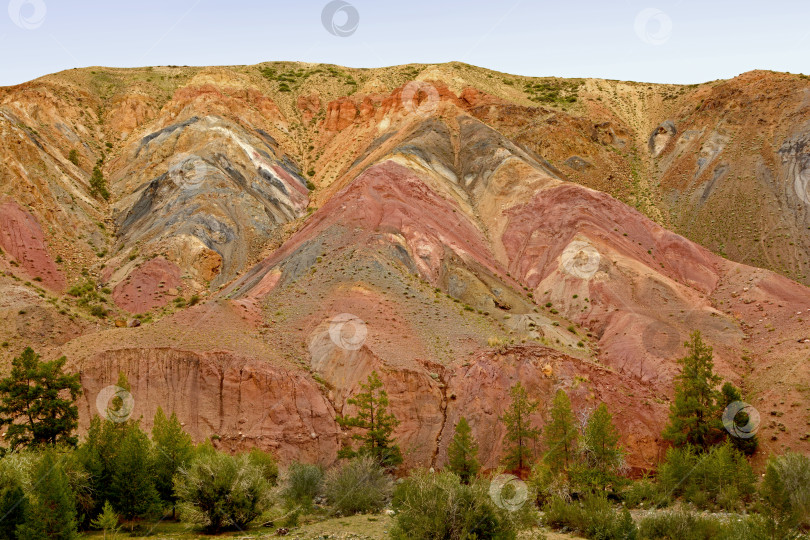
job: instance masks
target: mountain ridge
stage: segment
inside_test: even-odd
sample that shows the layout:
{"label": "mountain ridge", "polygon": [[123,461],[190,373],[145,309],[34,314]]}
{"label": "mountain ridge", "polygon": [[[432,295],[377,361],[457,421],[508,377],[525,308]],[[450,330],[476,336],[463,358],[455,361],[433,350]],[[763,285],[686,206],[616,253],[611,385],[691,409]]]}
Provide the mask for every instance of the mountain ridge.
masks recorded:
{"label": "mountain ridge", "polygon": [[[497,465],[503,429],[496,420],[508,385],[520,379],[543,405],[535,420],[541,426],[554,390],[565,387],[579,411],[605,400],[619,420],[630,466],[640,471],[654,467],[665,444],[660,439],[683,341],[697,328],[715,349],[717,368],[762,411],[763,452],[806,447],[807,399],[810,289],[770,270],[807,282],[810,218],[801,188],[810,168],[805,134],[810,132],[810,83],[800,76],[751,71],[732,80],[687,86],[511,76],[457,63],[359,70],[323,65],[268,63],[252,66],[200,68],[173,67],[71,70],[0,90],[0,187],[2,321],[0,357],[6,364],[21,346],[32,345],[48,354],[65,354],[81,372],[86,394],[81,423],[86,427],[97,392],[125,372],[147,427],[156,406],[177,411],[196,439],[213,436],[227,449],[261,445],[289,460],[299,453],[329,462],[345,438],[333,418],[350,410],[346,400],[373,368],[379,371],[401,424],[395,434],[405,449],[407,465],[442,465],[454,420],[467,414],[488,468]],[[111,200],[94,195],[89,179],[95,166],[106,178]]]}

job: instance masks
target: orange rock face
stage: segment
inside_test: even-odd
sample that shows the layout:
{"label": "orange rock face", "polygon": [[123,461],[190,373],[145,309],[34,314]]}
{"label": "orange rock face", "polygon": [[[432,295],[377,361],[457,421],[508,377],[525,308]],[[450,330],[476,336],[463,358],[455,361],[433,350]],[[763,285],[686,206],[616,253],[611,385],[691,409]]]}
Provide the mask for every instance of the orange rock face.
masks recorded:
{"label": "orange rock face", "polygon": [[44,234],[37,220],[29,213],[14,202],[0,203],[0,245],[26,273],[30,279],[39,279],[46,286],[57,291],[63,290],[65,286],[65,277],[49,254]]}
{"label": "orange rock face", "polygon": [[212,438],[218,446],[234,451],[257,447],[273,452],[286,462],[294,460],[329,463],[335,459],[339,440],[334,411],[308,376],[290,370],[273,368],[261,361],[223,352],[200,353],[168,349],[133,350],[127,349],[103,353],[87,361],[81,368],[81,381],[85,391],[81,407],[82,428],[86,428],[91,417],[98,414],[105,415],[103,402],[99,411],[98,395],[105,387],[116,384],[119,372],[125,374],[130,385],[134,406],[131,411],[132,418],[143,418],[141,427],[149,431],[158,406],[177,414],[186,431],[197,440]]}
{"label": "orange rock face", "polygon": [[305,122],[310,122],[321,109],[321,103],[319,95],[316,92],[307,96],[302,95],[298,97],[297,104],[298,109],[302,112],[302,117]]}

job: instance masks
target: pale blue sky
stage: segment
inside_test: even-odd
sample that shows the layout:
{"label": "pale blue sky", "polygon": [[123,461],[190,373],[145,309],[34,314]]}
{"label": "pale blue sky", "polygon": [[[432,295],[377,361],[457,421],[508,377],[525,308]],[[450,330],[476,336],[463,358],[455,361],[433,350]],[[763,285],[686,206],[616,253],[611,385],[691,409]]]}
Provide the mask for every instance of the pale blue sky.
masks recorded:
{"label": "pale blue sky", "polygon": [[115,66],[252,64],[272,60],[294,60],[331,63],[356,67],[372,67],[416,62],[429,63],[456,60],[516,74],[541,76],[594,77],[655,82],[691,83],[731,77],[754,68],[810,73],[810,4],[807,0],[737,1],[718,0],[657,2],[653,0],[584,1],[508,0],[502,1],[346,0],[349,6],[335,14],[336,34],[356,9],[358,19],[355,31],[344,37],[331,34],[321,21],[326,1],[180,0],[101,1],[3,0],[7,8],[0,11],[0,85],[17,84],[58,70],[95,65]]}

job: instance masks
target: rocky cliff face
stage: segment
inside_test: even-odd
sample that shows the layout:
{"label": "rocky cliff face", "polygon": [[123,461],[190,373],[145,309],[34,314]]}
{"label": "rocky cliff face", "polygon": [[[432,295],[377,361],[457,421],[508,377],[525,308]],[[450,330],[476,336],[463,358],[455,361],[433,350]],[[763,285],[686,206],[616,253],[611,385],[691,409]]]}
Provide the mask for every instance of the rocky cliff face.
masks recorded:
{"label": "rocky cliff face", "polygon": [[[581,415],[605,401],[616,418],[633,469],[655,467],[683,341],[697,329],[714,348],[718,371],[742,389],[762,417],[763,452],[807,447],[810,289],[806,288],[810,247],[807,187],[808,80],[794,75],[756,72],[725,81],[687,87],[594,80],[529,79],[457,64],[357,70],[307,64],[275,63],[249,67],[73,70],[0,91],[0,356],[5,364],[27,344],[48,356],[64,353],[83,378],[82,429],[99,410],[96,398],[124,372],[130,382],[135,414],[147,429],[158,406],[177,413],[192,436],[235,450],[259,445],[289,459],[331,462],[349,435],[336,426],[335,415],[352,412],[348,400],[373,369],[380,374],[400,424],[395,433],[409,465],[442,466],[454,425],[462,415],[469,419],[487,467],[496,467],[503,448],[502,413],[509,387],[519,379],[542,405],[534,421],[542,427],[553,393],[563,387]],[[106,200],[97,187],[100,172],[110,193]]]}

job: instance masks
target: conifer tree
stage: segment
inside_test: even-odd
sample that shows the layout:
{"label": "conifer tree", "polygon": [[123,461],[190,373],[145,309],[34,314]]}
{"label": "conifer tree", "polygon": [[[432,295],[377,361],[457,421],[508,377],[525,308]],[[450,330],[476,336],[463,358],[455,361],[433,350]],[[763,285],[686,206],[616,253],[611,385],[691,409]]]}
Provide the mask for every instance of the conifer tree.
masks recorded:
{"label": "conifer tree", "polygon": [[112,473],[110,477],[110,500],[115,510],[122,514],[127,519],[150,517],[160,511],[160,497],[155,486],[155,479],[153,474],[152,453],[150,442],[146,435],[140,428],[137,422],[130,422],[126,424],[126,429],[120,440],[119,449],[112,461]]}
{"label": "conifer tree", "polygon": [[[134,421],[113,422],[109,418],[117,419],[128,416],[128,412],[121,409],[124,404],[118,395],[108,404],[109,410],[105,412],[105,419],[95,415],[91,420],[89,429],[84,442],[79,447],[77,451],[78,460],[91,477],[91,489],[94,495],[96,505],[91,515],[102,512],[101,501],[110,501],[114,508],[118,508],[118,496],[113,490],[113,480],[112,476],[116,466],[116,460],[122,448],[122,440]],[[124,374],[119,372],[117,386],[129,390],[130,386]]]}
{"label": "conifer tree", "polygon": [[616,479],[617,473],[623,462],[624,452],[619,443],[619,434],[605,403],[601,403],[589,417],[583,431],[582,442],[582,455],[583,461],[580,482],[603,490]]}
{"label": "conifer tree", "polygon": [[34,480],[28,504],[25,509],[24,516],[24,523],[17,527],[17,540],[42,540],[46,539],[71,540],[77,537],[77,525],[74,495],[70,488],[68,478],[58,458],[52,450],[47,450],[34,470]]}
{"label": "conifer tree", "polygon": [[184,432],[175,412],[168,419],[160,406],[155,415],[152,432],[152,438],[154,446],[154,458],[155,486],[162,500],[166,503],[172,505],[172,514],[175,518],[176,497],[173,490],[173,478],[180,467],[188,464],[192,458],[194,450],[193,442],[190,436]]}
{"label": "conifer tree", "polygon": [[506,437],[509,447],[503,459],[505,466],[515,470],[523,470],[529,467],[534,456],[534,444],[540,436],[541,430],[532,426],[530,415],[539,408],[539,402],[530,400],[527,391],[520,381],[510,388],[511,403],[501,419],[505,423],[507,432]]}
{"label": "conifer tree", "polygon": [[[79,461],[91,477],[92,488],[96,501],[109,501],[115,511],[127,519],[150,517],[161,510],[160,496],[155,485],[158,476],[156,472],[152,446],[148,437],[140,428],[139,421],[128,419],[131,412],[121,408],[125,404],[112,402],[113,412],[106,415],[116,420],[103,419],[97,416],[92,418],[85,442],[80,446],[77,453]],[[130,386],[125,375],[121,372],[116,385],[129,391]],[[103,510],[99,505],[95,509],[96,514]]]}
{"label": "conifer tree", "polygon": [[560,389],[556,392],[550,414],[551,418],[543,432],[545,445],[547,449],[544,459],[549,465],[554,473],[559,473],[563,472],[567,474],[571,466],[576,463],[578,433],[576,420],[568,397],[564,390]]}
{"label": "conifer tree", "polygon": [[11,373],[7,378],[0,380],[0,425],[8,425],[6,439],[12,449],[29,446],[64,444],[75,446],[77,439],[73,434],[78,425],[78,409],[75,402],[81,393],[81,386],[78,374],[65,374],[63,370],[66,361],[65,357],[50,361],[44,361],[29,347],[18,357],[13,359]]}
{"label": "conifer tree", "polygon": [[688,355],[679,361],[683,371],[676,377],[675,399],[670,408],[669,423],[663,434],[664,439],[671,441],[677,448],[689,444],[704,450],[723,439],[721,417],[722,409],[719,405],[720,394],[716,389],[721,379],[714,372],[712,348],[704,343],[698,330],[691,335],[690,341],[685,344],[689,351]]}
{"label": "conifer tree", "polygon": [[468,484],[476,477],[480,469],[480,463],[478,460],[478,445],[471,433],[471,429],[466,419],[462,416],[455,427],[455,432],[448,448],[448,469],[460,477],[463,483]]}
{"label": "conifer tree", "polygon": [[119,529],[119,517],[113,508],[109,501],[105,501],[102,512],[96,519],[91,522],[91,526],[97,529],[103,530],[104,534],[104,540],[116,538],[115,537]]}
{"label": "conifer tree", "polygon": [[363,430],[363,433],[356,433],[351,437],[361,442],[357,451],[350,448],[343,448],[339,455],[343,457],[352,457],[358,454],[370,455],[382,465],[388,467],[394,467],[402,463],[402,456],[399,448],[392,437],[393,430],[399,423],[395,417],[386,411],[389,404],[388,396],[376,371],[373,371],[369,376],[366,383],[361,383],[361,392],[347,400],[348,404],[357,406],[357,416],[338,416],[336,420],[341,427],[346,428]]}
{"label": "conifer tree", "polygon": [[106,181],[100,168],[101,160],[94,167],[90,181],[90,192],[91,196],[95,197],[99,196],[105,200],[108,200],[110,196],[107,186]]}
{"label": "conifer tree", "polygon": [[612,420],[612,416],[605,403],[601,403],[588,419],[583,434],[583,448],[587,462],[591,466],[603,472],[614,471],[620,467],[624,453],[619,443],[619,433]]}
{"label": "conifer tree", "polygon": [[[758,447],[758,440],[756,434],[752,433],[745,433],[738,429],[726,435],[731,439],[732,444],[740,451],[749,456],[754,454]],[[721,389],[721,399],[719,408],[723,411],[733,403],[742,401],[742,395],[739,389],[727,381]],[[737,413],[735,417],[731,420],[738,428],[745,428],[749,422],[750,416],[743,410]],[[745,437],[735,436],[739,433],[744,433]]]}

